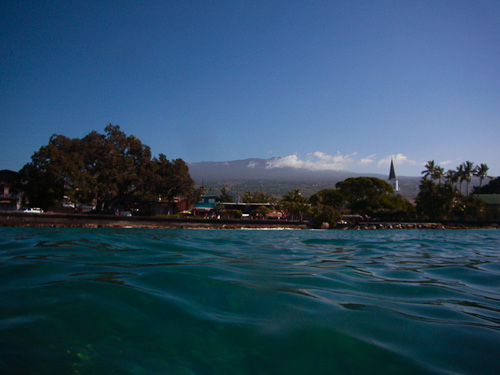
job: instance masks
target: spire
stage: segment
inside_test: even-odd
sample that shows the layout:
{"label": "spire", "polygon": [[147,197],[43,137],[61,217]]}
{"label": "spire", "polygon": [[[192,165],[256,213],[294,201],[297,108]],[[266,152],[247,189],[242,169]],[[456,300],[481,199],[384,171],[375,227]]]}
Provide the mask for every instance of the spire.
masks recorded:
{"label": "spire", "polygon": [[398,180],[396,176],[394,165],[392,158],[391,159],[390,171],[388,180],[391,181],[394,189],[394,191],[399,192],[399,189]]}
{"label": "spire", "polygon": [[395,180],[397,179],[394,167],[393,160],[391,159],[390,171],[388,180]]}

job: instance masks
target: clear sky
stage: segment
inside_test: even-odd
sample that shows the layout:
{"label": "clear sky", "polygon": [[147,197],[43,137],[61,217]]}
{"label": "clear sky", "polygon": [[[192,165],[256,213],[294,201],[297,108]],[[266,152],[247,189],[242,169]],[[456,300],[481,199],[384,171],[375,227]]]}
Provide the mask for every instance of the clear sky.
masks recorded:
{"label": "clear sky", "polygon": [[0,30],[0,169],[19,170],[53,133],[81,138],[94,129],[102,133],[107,123],[118,124],[127,135],[136,135],[157,154],[164,153],[169,159],[180,158],[190,162],[283,157],[275,166],[284,165],[299,167],[387,173],[391,156],[395,159],[397,175],[419,175],[428,159],[452,170],[465,160],[488,164],[491,175],[500,176],[500,0],[457,1],[453,0],[251,1],[126,1],[18,0],[2,2]]}

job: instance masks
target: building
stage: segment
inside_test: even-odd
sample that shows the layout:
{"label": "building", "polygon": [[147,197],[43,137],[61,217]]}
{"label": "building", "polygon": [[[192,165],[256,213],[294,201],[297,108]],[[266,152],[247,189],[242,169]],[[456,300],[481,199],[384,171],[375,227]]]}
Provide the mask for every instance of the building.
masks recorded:
{"label": "building", "polygon": [[170,215],[179,213],[183,213],[189,211],[194,207],[194,203],[190,199],[183,197],[174,197],[173,201],[171,202],[167,200],[162,200],[160,197],[157,202],[153,202],[151,209],[151,213],[154,215]]}
{"label": "building", "polygon": [[475,196],[485,202],[485,204],[490,205],[495,205],[500,207],[500,194],[475,194]]}
{"label": "building", "polygon": [[393,160],[391,159],[390,171],[388,180],[389,182],[393,187],[395,192],[399,192],[399,186],[397,177],[395,171]]}
{"label": "building", "polygon": [[[202,196],[200,201],[196,203],[193,209],[193,213],[197,216],[212,216],[221,213],[227,213],[230,211],[239,211],[243,218],[244,217],[257,216],[262,218],[267,217],[271,219],[279,219],[283,217],[283,213],[273,210],[273,206],[270,202],[254,203],[232,202],[223,202],[220,195],[213,193],[202,195]],[[269,213],[266,214],[258,213],[258,209],[264,207],[269,207]],[[228,216],[232,217],[236,214],[233,212]]]}
{"label": "building", "polygon": [[211,193],[213,194],[206,194],[202,195],[201,200],[195,204],[193,210],[195,214],[196,215],[200,215],[213,213],[216,210],[217,204],[221,203],[221,199],[219,195],[215,194]]}
{"label": "building", "polygon": [[20,194],[16,194],[12,192],[12,187],[13,183],[17,177],[18,173],[13,171],[7,170],[0,170],[0,210],[14,211],[19,209],[21,201]]}

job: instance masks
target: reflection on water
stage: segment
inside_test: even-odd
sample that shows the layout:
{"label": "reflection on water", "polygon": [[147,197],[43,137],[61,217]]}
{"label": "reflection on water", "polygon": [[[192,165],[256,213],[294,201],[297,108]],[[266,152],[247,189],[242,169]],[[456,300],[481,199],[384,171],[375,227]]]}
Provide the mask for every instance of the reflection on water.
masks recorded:
{"label": "reflection on water", "polygon": [[418,230],[363,232],[335,231],[236,231],[113,229],[58,229],[2,228],[0,244],[0,369],[1,373],[80,374],[141,373],[198,374],[357,374],[361,373],[376,374],[492,374],[500,367],[497,349],[500,345],[500,232],[496,230]]}

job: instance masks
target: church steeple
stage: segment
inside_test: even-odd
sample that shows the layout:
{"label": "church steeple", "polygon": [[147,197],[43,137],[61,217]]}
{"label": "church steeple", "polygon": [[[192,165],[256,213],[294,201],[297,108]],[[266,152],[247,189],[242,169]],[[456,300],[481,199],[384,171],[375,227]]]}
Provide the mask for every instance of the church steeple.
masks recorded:
{"label": "church steeple", "polygon": [[390,181],[393,187],[395,192],[399,192],[399,188],[398,181],[395,171],[394,164],[392,158],[391,159],[390,171],[388,180]]}
{"label": "church steeple", "polygon": [[390,171],[388,180],[396,180],[397,178],[395,172],[393,160],[391,159]]}

